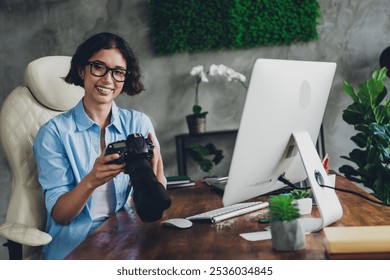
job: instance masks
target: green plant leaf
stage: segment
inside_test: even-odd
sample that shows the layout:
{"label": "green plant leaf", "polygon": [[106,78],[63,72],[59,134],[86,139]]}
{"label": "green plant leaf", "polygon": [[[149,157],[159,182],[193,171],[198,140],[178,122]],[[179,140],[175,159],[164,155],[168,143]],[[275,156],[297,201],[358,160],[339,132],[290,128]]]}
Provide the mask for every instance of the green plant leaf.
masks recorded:
{"label": "green plant leaf", "polygon": [[384,122],[388,122],[387,120],[388,118],[387,113],[387,109],[386,107],[382,105],[378,105],[377,107],[374,107],[373,112],[375,117],[375,121],[379,124],[383,124]]}
{"label": "green plant leaf", "polygon": [[292,204],[293,199],[294,200],[293,196],[289,195],[280,195],[276,196],[271,196],[269,199],[269,206],[270,220],[273,221],[289,221],[294,220],[300,217],[299,210],[295,204]]}
{"label": "green plant leaf", "polygon": [[379,80],[383,82],[384,82],[387,77],[387,73],[388,69],[385,67],[380,68],[382,69],[378,69],[373,72],[372,77],[373,78],[377,80]]}
{"label": "green plant leaf", "polygon": [[342,173],[347,177],[354,176],[359,176],[360,174],[361,173],[356,170],[356,169],[349,165],[344,165],[340,167],[339,170]]}
{"label": "green plant leaf", "polygon": [[196,114],[196,115],[201,113],[202,109],[203,108],[199,105],[194,105],[193,108],[193,113]]}
{"label": "green plant leaf", "polygon": [[[387,90],[385,86],[382,91],[378,96],[376,103],[373,105],[377,106],[382,102],[387,95]],[[389,98],[388,100],[390,100]]]}
{"label": "green plant leaf", "polygon": [[310,192],[308,190],[302,189],[294,189],[291,191],[291,195],[292,195],[294,199],[299,199],[308,198],[310,196]]}
{"label": "green plant leaf", "polygon": [[350,160],[351,159],[358,167],[362,168],[365,166],[366,162],[367,155],[367,151],[366,150],[354,149],[349,153]]}
{"label": "green plant leaf", "polygon": [[389,141],[390,137],[390,126],[388,125],[382,125],[375,123],[373,123],[368,126],[368,127],[370,131],[381,139],[387,141]]}
{"label": "green plant leaf", "polygon": [[366,147],[367,143],[367,139],[366,135],[362,133],[360,133],[356,134],[357,135],[351,137],[350,139],[360,148],[362,148]]}
{"label": "green plant leaf", "polygon": [[351,97],[354,102],[359,103],[359,99],[357,95],[356,95],[352,86],[345,81],[343,83],[343,90]]}
{"label": "green plant leaf", "polygon": [[209,143],[204,146],[198,145],[191,145],[188,149],[188,151],[191,157],[199,166],[201,170],[205,172],[210,173],[214,166],[216,165],[224,158],[223,151],[219,149],[217,149],[213,143]]}
{"label": "green plant leaf", "polygon": [[358,103],[354,103],[350,105],[343,111],[342,119],[349,124],[354,125],[358,124],[364,121],[365,109]]}

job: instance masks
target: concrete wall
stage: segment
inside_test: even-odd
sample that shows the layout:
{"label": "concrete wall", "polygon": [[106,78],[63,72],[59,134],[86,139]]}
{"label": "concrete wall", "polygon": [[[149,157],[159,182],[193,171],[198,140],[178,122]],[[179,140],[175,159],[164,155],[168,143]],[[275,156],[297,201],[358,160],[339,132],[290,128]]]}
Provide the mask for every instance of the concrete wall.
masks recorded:
{"label": "concrete wall", "polygon": [[[227,65],[249,77],[254,60],[258,57],[289,59],[332,61],[337,62],[338,66],[324,120],[327,150],[331,158],[330,167],[337,170],[343,163],[339,155],[345,155],[354,147],[348,138],[355,132],[341,120],[342,111],[351,101],[342,90],[342,81],[346,80],[355,85],[369,76],[373,70],[379,67],[378,58],[382,50],[390,45],[390,0],[384,0],[319,0],[322,12],[318,29],[319,40],[308,44],[299,44],[286,47],[264,47],[238,51],[207,52],[192,54],[184,53],[166,57],[154,57],[148,36],[147,11],[147,0],[0,0],[0,105],[12,89],[21,84],[25,66],[31,61],[42,56],[55,55],[72,55],[78,44],[91,35],[103,31],[109,31],[121,35],[130,43],[140,60],[143,77],[147,89],[144,94],[131,98],[125,95],[118,97],[117,103],[123,107],[130,107],[146,112],[154,122],[165,162],[166,175],[173,175],[177,172],[174,135],[188,132],[184,118],[191,110],[195,88],[193,77],[188,74],[193,66],[201,64],[208,68],[213,63]],[[234,129],[238,126],[245,98],[245,89],[237,84],[230,84],[221,81],[200,85],[200,102],[209,112],[207,123],[207,130]],[[4,221],[10,189],[10,174],[3,153],[0,151],[0,224]],[[219,175],[224,175],[229,164],[228,159],[215,171]],[[190,175],[195,178],[205,176],[193,166]],[[7,259],[6,250],[0,247],[0,259]],[[225,144],[227,154],[231,154],[231,144]]]}

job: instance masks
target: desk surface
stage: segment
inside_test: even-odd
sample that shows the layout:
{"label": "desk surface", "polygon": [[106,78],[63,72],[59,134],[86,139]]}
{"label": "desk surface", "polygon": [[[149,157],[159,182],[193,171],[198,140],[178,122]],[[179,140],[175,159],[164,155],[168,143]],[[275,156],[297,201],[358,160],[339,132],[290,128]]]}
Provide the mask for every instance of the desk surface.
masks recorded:
{"label": "desk surface", "polygon": [[[265,210],[255,212],[214,224],[195,222],[191,228],[183,230],[161,226],[160,221],[144,224],[133,210],[128,211],[122,210],[111,217],[93,234],[68,255],[66,259],[136,259],[140,260],[151,259],[159,260],[164,259],[200,260],[245,259],[328,259],[329,257],[326,252],[326,242],[323,231],[311,234],[306,236],[307,244],[306,249],[292,252],[277,252],[272,249],[271,240],[251,242],[246,240],[239,236],[240,233],[260,231],[266,226],[258,223],[259,218],[263,215]],[[198,181],[197,186],[170,190],[172,205],[164,214],[163,219],[188,216],[217,208],[222,206],[221,195]],[[383,207],[362,199],[357,196],[340,192],[336,192],[344,210],[343,218],[331,226],[389,225],[390,225],[390,207]],[[342,177],[337,176],[336,187],[357,191],[364,194],[360,189]],[[351,256],[345,254],[343,258],[367,258],[372,256],[360,254]],[[375,254],[374,258],[388,258],[388,255]],[[318,213],[314,207],[312,215],[316,217]],[[258,200],[267,200],[264,196]]]}

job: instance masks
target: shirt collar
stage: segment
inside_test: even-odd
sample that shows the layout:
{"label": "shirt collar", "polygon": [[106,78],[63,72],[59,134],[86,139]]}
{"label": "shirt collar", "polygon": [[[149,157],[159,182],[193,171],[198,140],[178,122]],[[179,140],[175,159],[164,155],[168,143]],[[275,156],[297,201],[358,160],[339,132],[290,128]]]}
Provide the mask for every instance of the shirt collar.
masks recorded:
{"label": "shirt collar", "polygon": [[[83,99],[81,99],[74,109],[75,115],[75,119],[76,125],[79,131],[87,130],[88,129],[96,123],[91,119],[89,117],[85,111],[83,101]],[[109,126],[114,126],[112,127],[116,128],[121,134],[122,130],[120,123],[119,109],[115,103],[116,102],[112,102],[112,109],[111,120]]]}

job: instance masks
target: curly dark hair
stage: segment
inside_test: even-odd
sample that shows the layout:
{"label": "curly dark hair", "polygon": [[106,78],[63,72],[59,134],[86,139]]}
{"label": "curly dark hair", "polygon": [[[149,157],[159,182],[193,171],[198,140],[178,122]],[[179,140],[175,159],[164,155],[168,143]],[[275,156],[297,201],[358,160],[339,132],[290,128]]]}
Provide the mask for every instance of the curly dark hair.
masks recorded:
{"label": "curly dark hair", "polygon": [[80,45],[78,47],[71,61],[71,67],[65,79],[67,83],[73,84],[84,87],[84,82],[79,75],[80,71],[87,65],[90,58],[96,53],[102,49],[110,49],[115,48],[121,53],[126,61],[127,69],[131,72],[126,78],[122,91],[132,96],[140,93],[144,90],[144,86],[140,80],[141,73],[140,75],[139,63],[132,50],[124,39],[114,34],[106,32],[102,32],[92,36]]}

